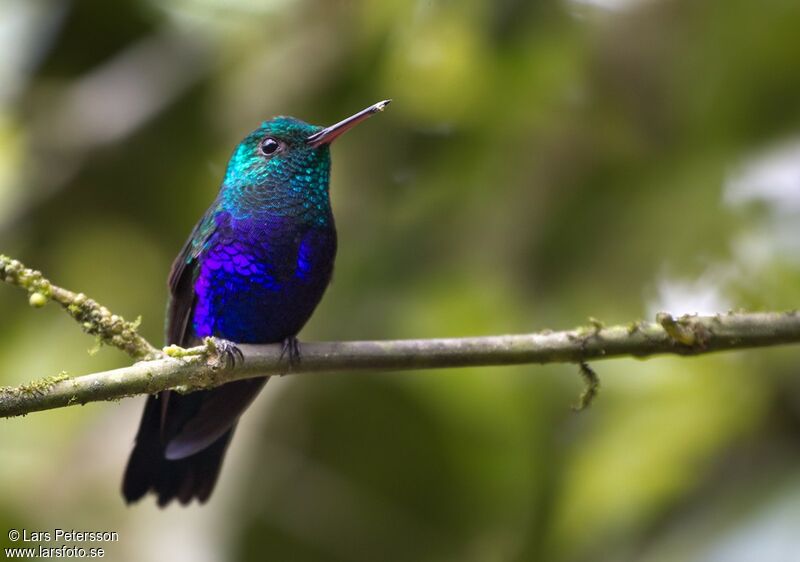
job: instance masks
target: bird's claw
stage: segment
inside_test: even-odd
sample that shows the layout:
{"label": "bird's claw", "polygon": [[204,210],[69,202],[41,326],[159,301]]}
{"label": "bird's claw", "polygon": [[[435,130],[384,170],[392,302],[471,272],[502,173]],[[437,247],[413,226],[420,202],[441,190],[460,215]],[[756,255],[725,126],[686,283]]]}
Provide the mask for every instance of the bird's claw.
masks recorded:
{"label": "bird's claw", "polygon": [[299,364],[301,359],[298,339],[294,335],[283,339],[279,361],[283,361],[286,356],[288,359],[288,368],[290,370]]}
{"label": "bird's claw", "polygon": [[244,355],[240,348],[233,342],[229,340],[214,337],[210,339],[221,364],[223,365],[225,369],[229,369],[244,361]]}

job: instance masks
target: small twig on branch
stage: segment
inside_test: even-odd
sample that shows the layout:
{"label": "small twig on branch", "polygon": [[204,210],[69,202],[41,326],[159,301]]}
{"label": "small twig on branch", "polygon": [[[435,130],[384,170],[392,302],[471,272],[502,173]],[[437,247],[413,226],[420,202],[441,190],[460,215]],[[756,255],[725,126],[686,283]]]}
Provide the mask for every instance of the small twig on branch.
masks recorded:
{"label": "small twig on branch", "polygon": [[[514,335],[443,339],[303,343],[300,348],[302,360],[291,369],[291,374],[324,373],[350,373],[358,371],[392,371],[457,367],[557,363],[578,363],[625,356],[643,358],[661,354],[698,355],[719,351],[754,348],[800,342],[800,315],[795,311],[780,313],[729,313],[710,316],[684,316],[677,318],[665,313],[658,314],[656,323],[637,322],[628,325],[604,327],[598,320],[575,330]],[[52,285],[35,272],[12,260],[0,258],[0,279],[27,289],[31,295],[38,293],[45,299],[56,300],[81,322],[87,331],[139,358],[152,358],[123,368],[72,378],[61,374],[21,386],[0,388],[0,417],[23,415],[31,412],[102,400],[110,400],[169,389],[185,391],[211,387],[235,380],[261,376],[287,374],[280,344],[239,346],[244,358],[230,369],[212,343],[185,350],[168,348],[166,356],[138,335],[134,324],[126,322],[85,297],[75,304],[78,295]],[[596,378],[590,369],[581,368],[587,387],[582,404],[596,393]]]}
{"label": "small twig on branch", "polygon": [[591,406],[599,391],[600,387],[600,381],[596,372],[585,362],[579,362],[579,371],[584,382],[584,390],[580,396],[578,404],[573,406],[573,411],[582,411]]}
{"label": "small twig on branch", "polygon": [[0,254],[0,281],[25,289],[29,295],[29,305],[39,308],[46,305],[49,300],[57,302],[78,322],[86,333],[96,336],[101,343],[114,346],[124,351],[134,359],[154,359],[162,354],[137,332],[139,321],[129,322],[120,316],[113,314],[105,307],[81,293],[76,293],[54,285],[38,271],[28,268],[18,261]]}

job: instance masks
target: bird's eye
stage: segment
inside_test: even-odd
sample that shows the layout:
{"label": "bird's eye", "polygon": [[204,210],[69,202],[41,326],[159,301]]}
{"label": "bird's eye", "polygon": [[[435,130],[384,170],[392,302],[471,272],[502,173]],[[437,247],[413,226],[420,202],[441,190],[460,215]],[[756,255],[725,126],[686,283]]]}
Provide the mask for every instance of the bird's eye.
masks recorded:
{"label": "bird's eye", "polygon": [[274,154],[279,151],[282,147],[282,143],[281,143],[273,138],[268,137],[260,142],[259,149],[262,154],[266,156],[270,156]]}

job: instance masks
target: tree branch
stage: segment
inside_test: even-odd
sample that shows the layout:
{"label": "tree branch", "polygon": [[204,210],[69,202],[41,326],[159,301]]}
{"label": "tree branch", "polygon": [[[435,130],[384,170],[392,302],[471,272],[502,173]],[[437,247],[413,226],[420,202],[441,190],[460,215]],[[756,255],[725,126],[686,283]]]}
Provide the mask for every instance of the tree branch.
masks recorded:
{"label": "tree branch", "polygon": [[[9,417],[47,409],[175,389],[182,392],[211,387],[235,380],[268,375],[373,371],[392,371],[457,367],[557,363],[575,363],[627,356],[642,358],[661,354],[698,355],[719,351],[755,348],[800,342],[800,315],[797,311],[758,313],[730,313],[711,316],[685,316],[677,318],[661,312],[654,323],[638,322],[623,326],[604,327],[594,319],[589,326],[567,331],[469,338],[303,343],[300,349],[301,361],[288,372],[280,344],[239,346],[244,357],[231,367],[211,339],[205,345],[188,349],[171,347],[160,352],[136,332],[136,324],[124,321],[90,299],[53,286],[37,272],[25,268],[18,262],[0,256],[0,279],[27,289],[33,302],[36,293],[57,301],[82,323],[85,330],[139,358],[147,359],[123,368],[71,378],[63,374],[20,386],[0,388],[0,417]],[[586,401],[596,392],[597,379],[583,366],[582,373],[591,385],[587,388]]]}
{"label": "tree branch", "polygon": [[[800,316],[795,312],[781,313],[741,313],[712,316],[675,318],[660,314],[661,323],[642,323],[604,328],[592,327],[568,331],[469,338],[305,343],[301,345],[301,362],[291,370],[291,374],[390,371],[476,366],[492,366],[535,363],[579,362],[626,356],[647,357],[659,354],[697,355],[718,351],[752,348],[800,342]],[[224,359],[217,354],[213,344],[187,350],[178,357],[169,357],[136,363],[128,367],[72,378],[57,377],[18,387],[0,389],[0,416],[5,417],[92,401],[109,400],[170,389],[185,391],[216,386],[225,382],[264,375],[287,374],[280,345],[240,345],[244,359],[232,368],[226,368]],[[670,333],[673,325],[679,327],[683,339],[691,339],[692,345],[677,339]]]}

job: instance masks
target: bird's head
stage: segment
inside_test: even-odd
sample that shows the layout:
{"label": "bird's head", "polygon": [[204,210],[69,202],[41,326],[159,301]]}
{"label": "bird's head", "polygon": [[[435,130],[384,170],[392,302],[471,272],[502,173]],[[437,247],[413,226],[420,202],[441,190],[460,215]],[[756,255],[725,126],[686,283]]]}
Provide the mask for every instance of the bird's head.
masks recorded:
{"label": "bird's head", "polygon": [[385,100],[369,107],[329,127],[311,125],[292,117],[279,116],[264,122],[240,142],[230,158],[221,193],[223,204],[230,210],[279,212],[295,212],[298,205],[320,210],[329,210],[328,189],[330,166],[330,143],[346,131],[375,114],[383,110],[390,100]]}

